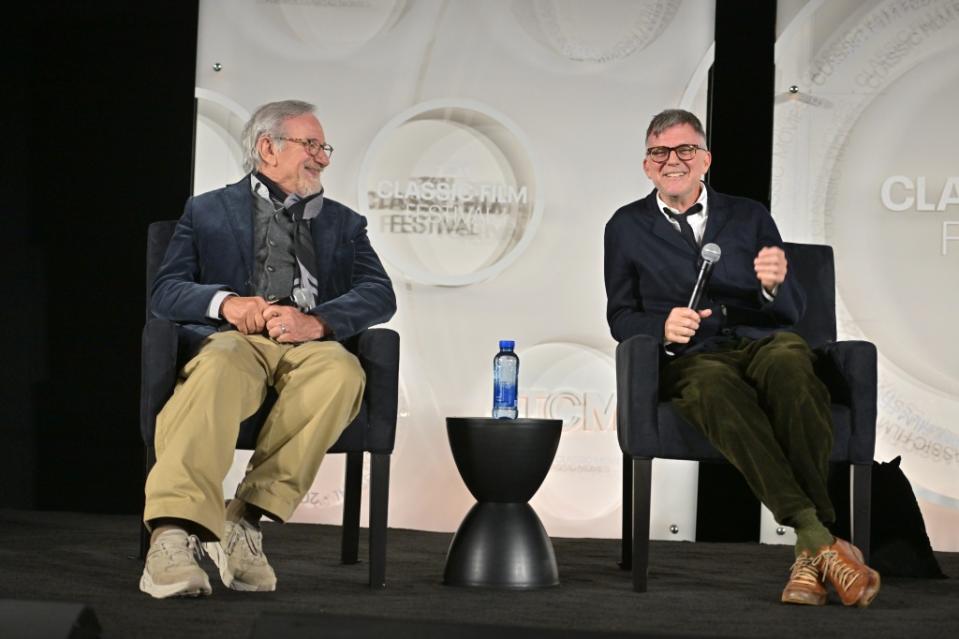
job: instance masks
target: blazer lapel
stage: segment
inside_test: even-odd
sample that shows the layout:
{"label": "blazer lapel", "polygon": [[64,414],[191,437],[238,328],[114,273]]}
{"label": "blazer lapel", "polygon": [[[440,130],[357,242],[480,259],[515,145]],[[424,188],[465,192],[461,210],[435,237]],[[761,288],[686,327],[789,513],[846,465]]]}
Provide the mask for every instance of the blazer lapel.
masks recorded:
{"label": "blazer lapel", "polygon": [[[709,188],[708,195],[708,215],[703,237],[703,245],[711,242],[715,243],[723,249],[723,242],[717,241],[721,233],[731,216],[726,197]],[[732,264],[727,260],[720,259],[714,267],[713,277],[720,276],[724,278],[730,278]]]}
{"label": "blazer lapel", "polygon": [[679,231],[667,220],[664,213],[658,209],[658,206],[655,189],[647,198],[646,215],[644,221],[648,223],[651,231],[662,240],[676,249],[687,255],[695,255],[694,250]]}
{"label": "blazer lapel", "polygon": [[316,275],[318,282],[319,298],[324,299],[326,286],[330,275],[332,262],[339,234],[338,226],[340,221],[336,216],[329,214],[330,208],[324,206],[320,211],[310,222],[310,229],[314,244],[317,270]]}
{"label": "blazer lapel", "polygon": [[703,245],[715,241],[718,236],[729,219],[729,213],[724,197],[711,188],[707,187],[708,191],[707,199],[708,207],[708,214],[702,242]]}
{"label": "blazer lapel", "polygon": [[253,254],[253,195],[248,174],[238,182],[229,186],[223,193],[223,205],[226,211],[230,226],[237,243],[243,268],[247,276],[247,282],[252,282]]}

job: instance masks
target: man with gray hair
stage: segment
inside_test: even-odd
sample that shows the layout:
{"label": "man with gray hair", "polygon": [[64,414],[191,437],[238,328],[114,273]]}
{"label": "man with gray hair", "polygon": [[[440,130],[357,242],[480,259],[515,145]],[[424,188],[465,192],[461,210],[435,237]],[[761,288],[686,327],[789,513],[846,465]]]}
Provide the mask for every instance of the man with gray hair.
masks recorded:
{"label": "man with gray hair", "polygon": [[[311,485],[325,453],[359,411],[366,378],[357,359],[340,343],[368,327],[388,320],[396,310],[392,284],[367,237],[365,217],[322,195],[321,173],[329,166],[333,151],[310,103],[290,100],[266,104],[255,111],[243,132],[246,174],[239,182],[189,199],[153,285],[151,314],[178,323],[181,343],[187,345],[190,358],[183,367],[174,393],[157,417],[155,441],[157,460],[147,480],[144,521],[152,534],[139,589],[157,598],[211,594],[209,579],[197,562],[203,548],[212,556],[225,586],[242,591],[274,591],[277,579],[262,550],[261,517],[287,521]],[[272,385],[278,397],[262,428],[245,476],[226,507],[221,485],[231,465],[241,421],[255,413]]]}
{"label": "man with gray hair", "polygon": [[[767,208],[752,200],[718,193],[701,181],[712,162],[701,121],[689,111],[670,109],[655,115],[647,129],[644,170],[656,188],[644,198],[621,207],[607,224],[605,235],[605,275],[608,321],[613,337],[620,342],[642,333],[662,342],[660,393],[741,472],[755,494],[771,511],[778,522],[796,529],[795,561],[780,600],[787,604],[824,605],[828,596],[822,582],[830,582],[844,605],[868,606],[879,591],[880,575],[864,564],[859,549],[831,534],[827,526],[836,520],[827,489],[828,462],[833,440],[829,392],[813,371],[814,355],[802,337],[789,330],[804,313],[805,296],[798,280],[787,276],[787,262],[778,230]],[[709,243],[721,245],[723,256],[708,285],[700,305],[686,306],[697,279],[700,246]]]}

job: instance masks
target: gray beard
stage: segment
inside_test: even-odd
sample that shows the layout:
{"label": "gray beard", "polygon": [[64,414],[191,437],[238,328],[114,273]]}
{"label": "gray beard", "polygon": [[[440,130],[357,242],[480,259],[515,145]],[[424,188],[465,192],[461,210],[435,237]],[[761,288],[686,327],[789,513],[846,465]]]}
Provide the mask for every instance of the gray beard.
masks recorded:
{"label": "gray beard", "polygon": [[315,180],[317,181],[311,183],[304,180],[301,180],[297,185],[297,194],[304,198],[320,192],[323,187],[320,179]]}

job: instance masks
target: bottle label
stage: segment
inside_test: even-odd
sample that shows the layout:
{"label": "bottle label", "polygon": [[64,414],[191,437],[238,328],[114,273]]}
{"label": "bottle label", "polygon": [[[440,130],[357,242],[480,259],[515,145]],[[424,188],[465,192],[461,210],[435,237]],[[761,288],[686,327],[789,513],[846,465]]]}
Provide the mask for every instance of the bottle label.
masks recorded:
{"label": "bottle label", "polygon": [[519,360],[513,353],[502,352],[494,358],[493,379],[494,383],[493,402],[493,417],[498,418],[517,418],[517,389]]}
{"label": "bottle label", "polygon": [[517,398],[516,393],[517,390],[515,385],[502,383],[496,385],[494,400],[495,405],[499,407],[515,407]]}

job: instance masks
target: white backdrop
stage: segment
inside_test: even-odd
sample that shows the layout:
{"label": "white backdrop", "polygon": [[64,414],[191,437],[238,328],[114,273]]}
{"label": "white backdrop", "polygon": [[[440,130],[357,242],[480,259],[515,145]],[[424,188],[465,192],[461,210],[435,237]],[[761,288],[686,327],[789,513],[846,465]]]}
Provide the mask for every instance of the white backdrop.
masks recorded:
{"label": "white backdrop", "polygon": [[934,549],[959,551],[959,347],[955,326],[959,303],[955,285],[959,264],[959,174],[956,161],[959,145],[955,116],[959,98],[959,3],[954,0],[812,0],[781,3],[781,33],[777,46],[777,88],[772,209],[784,236],[797,240],[831,244],[836,251],[840,338],[871,340],[879,347],[880,392],[876,458],[884,461],[902,455],[902,466],[916,493]]}
{"label": "white backdrop", "polygon": [[[201,2],[197,78],[198,113],[196,192],[218,187],[241,176],[237,132],[250,111],[266,101],[292,97],[314,101],[336,155],[324,178],[328,195],[368,215],[370,236],[395,282],[399,311],[389,325],[402,334],[400,418],[392,472],[390,526],[453,531],[472,503],[451,459],[445,429],[446,416],[488,415],[491,408],[491,363],[499,339],[515,339],[520,357],[521,413],[564,418],[565,429],[554,467],[533,503],[551,535],[610,536],[619,535],[621,456],[616,442],[613,349],[604,317],[601,233],[612,211],[651,189],[641,169],[645,126],[654,112],[680,104],[705,116],[706,72],[711,61],[713,3],[672,0],[498,0],[479,2],[468,0],[208,0]],[[653,535],[691,539],[695,530],[696,465],[679,461],[657,463]],[[335,523],[341,514],[343,459],[331,455],[294,519]],[[245,454],[240,453],[227,484],[241,477]]]}
{"label": "white backdrop", "polygon": [[[621,467],[615,432],[613,346],[604,318],[601,233],[613,210],[652,188],[641,169],[645,124],[660,109],[678,105],[705,116],[706,73],[712,60],[713,2],[693,0],[202,0],[199,27],[196,192],[216,188],[241,176],[238,131],[251,110],[266,101],[294,97],[314,102],[336,153],[324,179],[328,195],[369,216],[371,238],[395,281],[399,310],[389,325],[402,335],[400,416],[392,474],[390,526],[453,531],[473,501],[458,476],[446,443],[445,416],[488,415],[491,401],[491,361],[499,339],[516,339],[520,359],[521,411],[531,416],[563,417],[566,425],[556,462],[533,504],[551,535],[618,537]],[[957,301],[947,282],[955,271],[958,238],[947,255],[938,255],[939,227],[957,208],[943,190],[956,135],[945,119],[928,121],[926,136],[914,137],[915,113],[944,115],[955,99],[954,17],[954,2],[811,2],[780,0],[773,212],[787,240],[828,242],[836,247],[842,335],[876,340],[882,355],[879,460],[902,453],[938,549],[958,549],[955,423],[956,342],[946,343]],[[695,464],[655,462],[652,534],[655,538],[693,539],[695,528]],[[342,458],[331,455],[294,519],[333,524],[341,515]],[[935,9],[949,14],[924,31],[919,43],[896,46],[912,23]],[[905,176],[888,187],[893,208],[915,199],[913,210],[883,211],[880,197],[886,176]],[[921,177],[934,207],[944,198],[946,211],[924,211],[918,194]],[[923,97],[906,102],[916,91],[895,79],[914,77]],[[245,455],[239,452],[228,485],[241,476]],[[864,218],[889,217],[873,230]],[[935,349],[920,338],[939,333]],[[902,308],[933,309],[928,317]],[[959,225],[941,229],[959,237]],[[872,10],[891,12],[884,22]]]}

